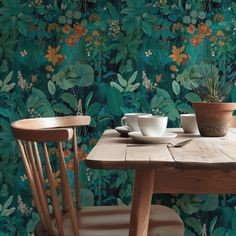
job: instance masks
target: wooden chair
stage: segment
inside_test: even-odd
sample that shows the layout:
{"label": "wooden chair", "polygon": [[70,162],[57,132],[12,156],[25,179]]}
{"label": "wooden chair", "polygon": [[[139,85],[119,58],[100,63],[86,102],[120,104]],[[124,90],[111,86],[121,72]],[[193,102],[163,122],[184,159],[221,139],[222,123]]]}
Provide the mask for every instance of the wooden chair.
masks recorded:
{"label": "wooden chair", "polygon": [[[93,236],[124,236],[129,234],[130,206],[109,206],[87,207],[80,207],[80,199],[79,166],[79,162],[77,150],[76,127],[81,126],[89,125],[90,121],[90,117],[86,116],[76,116],[72,117],[39,118],[20,120],[13,123],[12,126],[13,133],[17,141],[19,149],[28,179],[36,207],[40,217],[40,222],[36,225],[35,235],[53,235],[68,236],[72,235]],[[176,213],[164,206],[152,206],[151,213],[149,231],[148,235],[173,236],[182,236],[184,231],[182,221]],[[70,186],[68,182],[68,178],[65,163],[62,142],[72,139],[73,146],[74,176],[76,199],[74,203]],[[61,184],[62,204],[60,204],[58,197],[58,192],[55,185],[53,173],[47,146],[47,142],[53,142],[57,145],[58,155],[57,159],[59,164]],[[46,172],[50,191],[53,209],[52,214],[49,210],[47,195],[45,185],[45,174]],[[45,164],[43,166],[40,158],[39,145],[41,146]]]}

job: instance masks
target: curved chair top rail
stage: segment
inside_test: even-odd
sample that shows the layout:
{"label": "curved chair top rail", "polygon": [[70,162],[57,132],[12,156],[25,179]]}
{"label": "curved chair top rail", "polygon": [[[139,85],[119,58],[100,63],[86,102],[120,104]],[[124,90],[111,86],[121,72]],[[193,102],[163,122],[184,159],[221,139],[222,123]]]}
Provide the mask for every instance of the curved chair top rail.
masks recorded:
{"label": "curved chair top rail", "polygon": [[64,117],[57,117],[41,118],[25,119],[14,122],[11,125],[13,133],[16,139],[21,140],[27,141],[46,142],[59,142],[68,140],[72,138],[73,134],[73,130],[71,127],[85,126],[90,124],[90,120],[91,120],[90,116],[68,116]]}

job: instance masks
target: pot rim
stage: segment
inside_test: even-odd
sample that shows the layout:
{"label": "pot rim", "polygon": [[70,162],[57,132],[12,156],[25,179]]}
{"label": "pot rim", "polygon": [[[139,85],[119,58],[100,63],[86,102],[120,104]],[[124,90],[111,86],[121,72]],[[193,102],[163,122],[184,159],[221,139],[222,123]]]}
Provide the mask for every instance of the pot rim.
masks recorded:
{"label": "pot rim", "polygon": [[236,104],[235,102],[219,103],[212,103],[198,102],[194,103],[193,101],[192,106],[194,110],[198,109],[196,110],[203,109],[207,109],[211,110],[209,109],[225,110],[232,111],[236,110]]}
{"label": "pot rim", "polygon": [[192,104],[197,104],[201,105],[199,104],[213,105],[234,105],[232,104],[236,105],[236,102],[225,102],[219,103],[221,102],[216,103],[212,103],[202,102],[192,102]]}

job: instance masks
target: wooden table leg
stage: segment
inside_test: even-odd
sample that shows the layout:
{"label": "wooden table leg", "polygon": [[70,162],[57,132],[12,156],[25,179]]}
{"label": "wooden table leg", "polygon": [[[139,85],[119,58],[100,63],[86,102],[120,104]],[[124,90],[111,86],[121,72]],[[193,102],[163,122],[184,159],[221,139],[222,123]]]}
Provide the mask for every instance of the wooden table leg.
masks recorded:
{"label": "wooden table leg", "polygon": [[131,213],[130,222],[129,236],[147,236],[148,230],[149,221],[151,205],[151,201],[153,192],[154,184],[155,173],[155,169],[137,169],[135,173],[135,180],[133,193],[133,197]]}

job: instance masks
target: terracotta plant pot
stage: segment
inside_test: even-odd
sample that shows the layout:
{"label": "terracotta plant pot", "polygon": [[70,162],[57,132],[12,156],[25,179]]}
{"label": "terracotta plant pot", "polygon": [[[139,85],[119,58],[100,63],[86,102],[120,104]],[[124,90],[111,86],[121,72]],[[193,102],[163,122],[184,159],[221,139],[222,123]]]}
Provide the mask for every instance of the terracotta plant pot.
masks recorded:
{"label": "terracotta plant pot", "polygon": [[226,135],[229,127],[230,127],[230,123],[232,116],[233,111],[236,109],[236,103],[192,103],[192,105],[195,111],[199,131],[201,135],[201,136],[214,137],[221,137]]}

